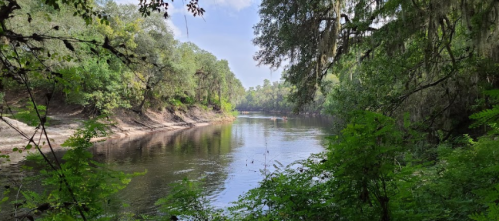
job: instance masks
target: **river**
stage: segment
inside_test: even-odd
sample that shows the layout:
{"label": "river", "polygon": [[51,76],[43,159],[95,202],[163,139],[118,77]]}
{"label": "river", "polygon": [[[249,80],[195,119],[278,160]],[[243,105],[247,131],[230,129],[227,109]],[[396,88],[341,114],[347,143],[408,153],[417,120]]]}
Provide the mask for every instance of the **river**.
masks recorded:
{"label": "river", "polygon": [[221,208],[229,206],[231,202],[236,201],[239,195],[257,186],[264,176],[262,170],[274,170],[274,165],[287,165],[297,160],[304,159],[314,153],[318,153],[324,150],[324,144],[331,122],[328,118],[317,117],[289,116],[285,121],[281,116],[274,119],[272,115],[260,113],[240,114],[234,122],[217,124],[174,131],[161,131],[138,137],[110,140],[96,144],[92,151],[96,161],[108,164],[112,169],[127,172],[139,172],[148,171],[145,175],[134,178],[126,188],[120,192],[119,197],[130,206],[120,210],[140,214],[157,215],[157,208],[154,204],[159,198],[167,196],[170,189],[169,184],[180,181],[185,178],[196,180],[202,179],[210,200],[215,207]]}

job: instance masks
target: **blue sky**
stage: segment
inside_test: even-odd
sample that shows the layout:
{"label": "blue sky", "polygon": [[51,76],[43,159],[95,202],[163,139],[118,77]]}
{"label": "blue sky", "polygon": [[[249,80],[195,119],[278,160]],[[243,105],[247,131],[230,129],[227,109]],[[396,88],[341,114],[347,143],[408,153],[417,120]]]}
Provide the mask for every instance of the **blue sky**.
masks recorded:
{"label": "blue sky", "polygon": [[[201,48],[212,53],[219,59],[225,59],[229,61],[230,68],[241,81],[245,88],[252,87],[263,84],[263,79],[269,79],[272,81],[276,81],[280,80],[282,69],[271,71],[269,67],[265,66],[257,67],[257,62],[253,60],[253,56],[259,48],[252,43],[253,36],[253,27],[259,20],[258,9],[260,4],[260,0],[199,0],[199,5],[206,10],[204,18],[194,17],[186,11],[184,5],[189,0],[174,0],[173,7],[169,11],[172,20],[167,21],[177,39],[183,42],[190,41],[197,45]],[[120,3],[128,3],[137,4],[138,0],[119,0]]]}

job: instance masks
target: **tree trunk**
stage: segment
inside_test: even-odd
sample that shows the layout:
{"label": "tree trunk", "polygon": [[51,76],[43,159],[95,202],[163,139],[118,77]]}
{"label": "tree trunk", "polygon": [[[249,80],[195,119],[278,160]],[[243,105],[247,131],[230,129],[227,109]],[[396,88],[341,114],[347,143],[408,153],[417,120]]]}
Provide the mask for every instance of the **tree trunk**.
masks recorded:
{"label": "tree trunk", "polygon": [[219,102],[221,106],[222,104],[222,95],[221,97],[222,91],[220,84],[218,88],[219,90],[218,89]]}

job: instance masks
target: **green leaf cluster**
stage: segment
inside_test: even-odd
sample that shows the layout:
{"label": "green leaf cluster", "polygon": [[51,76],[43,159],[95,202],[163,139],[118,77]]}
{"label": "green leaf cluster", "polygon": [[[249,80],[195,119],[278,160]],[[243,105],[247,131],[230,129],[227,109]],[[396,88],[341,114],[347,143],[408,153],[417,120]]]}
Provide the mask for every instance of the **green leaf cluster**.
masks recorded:
{"label": "green leaf cluster", "polygon": [[157,201],[156,205],[160,206],[160,210],[166,215],[157,218],[157,220],[166,220],[175,219],[172,217],[177,217],[181,219],[187,218],[186,219],[195,221],[212,220],[227,220],[223,215],[221,210],[217,210],[212,206],[209,203],[206,192],[200,186],[201,182],[195,182],[185,179],[180,182],[171,185],[172,189],[168,196]]}
{"label": "green leaf cluster", "polygon": [[[25,123],[30,126],[38,126],[39,124],[39,119],[38,114],[40,114],[40,116],[45,116],[46,111],[47,107],[43,105],[37,105],[36,108],[38,110],[35,110],[35,107],[32,102],[27,102],[25,108],[19,110],[13,117],[18,120]],[[46,121],[46,125],[49,125],[48,121],[47,123]],[[46,119],[50,121],[50,118]]]}
{"label": "green leaf cluster", "polygon": [[[76,220],[75,214],[79,214],[79,210],[83,211],[87,219],[98,220],[109,220],[119,215],[112,212],[111,208],[119,205],[119,201],[113,195],[125,187],[130,182],[132,177],[138,176],[144,173],[125,174],[124,172],[109,170],[108,165],[102,164],[92,160],[92,154],[88,150],[92,145],[90,139],[97,136],[101,136],[105,131],[106,126],[96,121],[98,120],[91,120],[84,123],[84,127],[76,131],[63,145],[67,150],[62,157],[63,163],[60,163],[60,168],[54,170],[47,165],[43,158],[39,157],[29,157],[44,168],[34,177],[27,179],[33,181],[40,181],[44,189],[43,194],[32,190],[19,189],[25,199],[17,201],[23,202],[20,207],[38,214],[41,220]],[[25,215],[34,215],[29,212]]]}
{"label": "green leaf cluster", "polygon": [[499,89],[494,89],[496,90],[489,90],[484,92],[484,95],[488,97],[490,103],[494,103],[491,108],[475,113],[470,116],[471,119],[475,120],[475,122],[472,126],[472,127],[476,127],[484,125],[489,126],[493,126],[493,127],[498,123],[499,117],[499,105],[496,104],[499,98]]}
{"label": "green leaf cluster", "polygon": [[462,142],[460,146],[452,147],[448,144],[442,144],[432,153],[434,161],[427,160],[427,155],[415,155],[421,139],[415,139],[397,128],[394,119],[371,112],[358,112],[341,134],[332,138],[328,151],[289,166],[285,170],[277,171],[269,176],[256,188],[243,195],[231,210],[232,220],[426,220],[497,220],[499,163],[495,149],[499,143],[496,138],[497,134],[486,135],[475,141],[470,140]]}

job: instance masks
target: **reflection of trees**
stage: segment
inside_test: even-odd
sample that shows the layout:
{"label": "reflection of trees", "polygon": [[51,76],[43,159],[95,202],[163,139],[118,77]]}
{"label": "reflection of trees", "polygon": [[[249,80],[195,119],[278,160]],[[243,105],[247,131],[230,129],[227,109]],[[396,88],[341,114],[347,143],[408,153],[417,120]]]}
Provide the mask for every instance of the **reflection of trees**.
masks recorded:
{"label": "reflection of trees", "polygon": [[226,178],[225,168],[230,162],[230,158],[224,157],[235,148],[241,146],[240,138],[233,141],[231,124],[222,124],[177,131],[158,132],[139,137],[108,141],[97,145],[93,150],[96,161],[110,163],[114,169],[129,172],[148,171],[146,175],[133,179],[129,186],[122,193],[122,198],[131,205],[130,209],[137,213],[152,213],[154,209],[154,202],[158,199],[167,195],[169,189],[168,184],[178,181],[186,177],[190,179],[197,179],[204,177],[209,193],[220,186]]}
{"label": "reflection of trees", "polygon": [[[198,179],[204,176],[208,193],[222,189],[227,176],[226,169],[233,161],[242,159],[231,158],[234,149],[243,146],[247,139],[262,139],[262,134],[269,142],[269,148],[277,148],[271,151],[271,161],[275,154],[280,155],[281,151],[287,152],[288,146],[295,145],[295,141],[306,136],[321,137],[313,140],[322,140],[324,134],[329,134],[327,128],[331,123],[330,118],[291,116],[287,121],[256,118],[242,118],[237,120],[242,123],[213,125],[177,131],[170,131],[153,133],[145,136],[125,138],[118,140],[112,140],[99,144],[92,150],[97,161],[111,164],[114,169],[129,172],[149,171],[146,175],[133,179],[129,186],[121,192],[121,198],[131,205],[130,210],[136,213],[155,213],[154,203],[158,198],[166,196],[169,190],[168,184],[178,181],[186,177],[190,179]],[[259,144],[266,142],[259,140],[252,140]],[[255,158],[255,165],[261,159]],[[305,148],[309,145],[301,145]]]}

